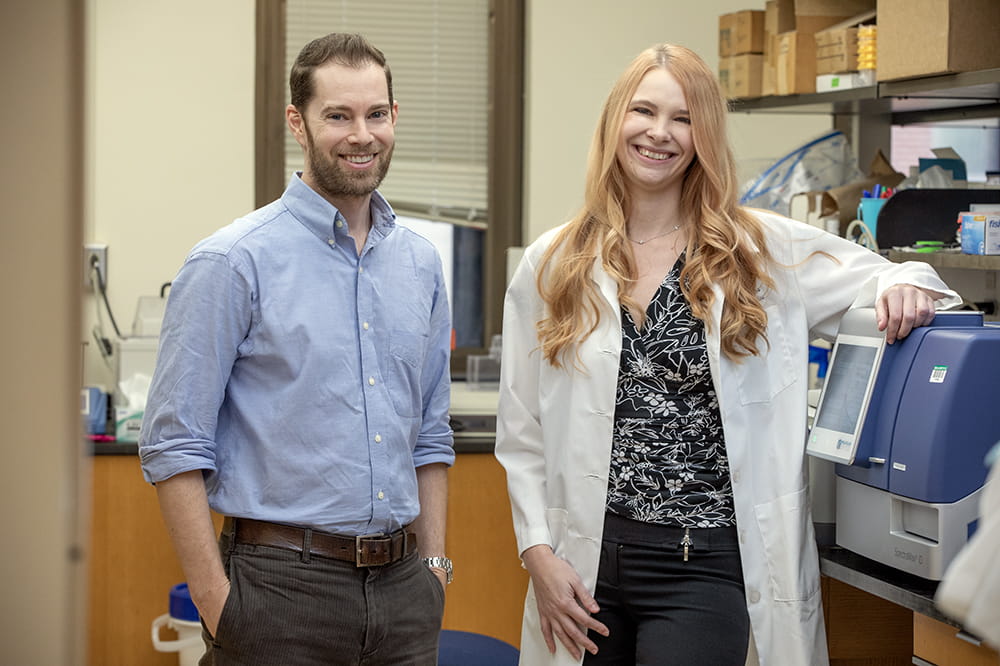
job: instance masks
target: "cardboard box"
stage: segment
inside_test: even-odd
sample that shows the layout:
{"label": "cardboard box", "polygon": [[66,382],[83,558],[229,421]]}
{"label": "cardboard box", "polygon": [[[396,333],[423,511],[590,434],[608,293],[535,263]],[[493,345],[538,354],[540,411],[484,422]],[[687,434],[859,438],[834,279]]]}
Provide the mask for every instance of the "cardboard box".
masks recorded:
{"label": "cardboard box", "polygon": [[777,65],[778,35],[766,31],[765,36],[765,47],[762,78],[762,95],[765,96],[777,94]]}
{"label": "cardboard box", "polygon": [[961,224],[960,236],[961,240],[961,251],[965,254],[992,255],[1000,255],[1000,213],[960,212],[959,217]]}
{"label": "cardboard box", "polygon": [[997,47],[998,28],[1000,24],[1000,0],[878,0],[877,72],[879,81],[1000,67],[1000,51]]}
{"label": "cardboard box", "polygon": [[764,51],[764,24],[765,12],[761,10],[746,10],[719,16],[719,38],[720,56],[732,56],[752,53],[761,55]]}
{"label": "cardboard box", "polygon": [[718,78],[722,92],[726,97],[732,97],[731,92],[730,73],[731,75],[731,62],[732,58],[728,56],[720,56],[719,59]]}
{"label": "cardboard box", "polygon": [[815,93],[816,65],[816,45],[815,34],[819,31],[839,23],[850,17],[838,16],[802,16],[796,15],[796,30],[779,34],[777,40],[776,73],[777,91],[779,95]]}
{"label": "cardboard box", "polygon": [[815,92],[815,53],[816,49],[815,40],[812,34],[803,34],[796,30],[778,35],[778,41],[776,71],[776,87],[778,95],[802,94]]}
{"label": "cardboard box", "polygon": [[729,96],[736,98],[758,97],[762,95],[762,83],[764,58],[763,54],[743,54],[730,57],[729,70]]}
{"label": "cardboard box", "polygon": [[876,13],[872,11],[851,18],[819,31],[815,33],[817,48],[816,57],[817,61],[816,68],[817,75],[841,73],[857,71],[858,67],[858,25],[874,22]]}
{"label": "cardboard box", "polygon": [[817,43],[816,62],[816,71],[817,75],[844,73],[857,71],[858,55],[858,27],[851,27],[834,30],[826,30],[815,33],[815,38]]}
{"label": "cardboard box", "polygon": [[733,39],[733,55],[752,54],[762,54],[764,50],[764,24],[765,12],[761,10],[747,10],[736,13],[735,28]]}
{"label": "cardboard box", "polygon": [[795,29],[795,5],[794,0],[766,0],[765,7],[765,33],[775,35]]}
{"label": "cardboard box", "polygon": [[718,39],[719,45],[719,58],[731,56],[733,51],[732,42],[732,35],[735,19],[735,14],[724,14],[719,16],[719,35]]}
{"label": "cardboard box", "polygon": [[[876,9],[876,0],[794,0],[794,10],[796,17],[805,16],[831,16],[850,17]],[[797,23],[796,30],[801,27]]]}
{"label": "cardboard box", "polygon": [[[859,204],[864,190],[871,190],[876,184],[886,187],[896,187],[904,178],[903,174],[896,172],[880,150],[875,153],[866,177],[828,190],[797,193],[792,197],[790,205],[795,204],[795,213],[792,217],[823,227],[843,237],[850,222],[857,218]],[[833,221],[834,217],[839,219],[839,226]]]}
{"label": "cardboard box", "polygon": [[918,157],[918,168],[920,173],[935,166],[937,166],[949,172],[952,179],[964,183],[967,179],[967,168],[963,158],[952,147],[945,147],[941,148],[932,148],[933,158]]}
{"label": "cardboard box", "polygon": [[794,0],[766,0],[765,11],[764,58],[762,73],[761,96],[777,95],[777,68],[778,34],[795,30]]}
{"label": "cardboard box", "polygon": [[762,65],[761,88],[761,96],[777,95],[777,73],[776,64],[768,61],[768,57],[766,55]]}
{"label": "cardboard box", "polygon": [[789,211],[789,216],[837,235],[840,231],[840,218],[835,201],[824,191],[812,191],[793,195],[790,200]]}
{"label": "cardboard box", "polygon": [[764,56],[760,54],[744,54],[739,56],[719,57],[719,81],[724,95],[730,98],[761,97],[764,93],[763,88]]}

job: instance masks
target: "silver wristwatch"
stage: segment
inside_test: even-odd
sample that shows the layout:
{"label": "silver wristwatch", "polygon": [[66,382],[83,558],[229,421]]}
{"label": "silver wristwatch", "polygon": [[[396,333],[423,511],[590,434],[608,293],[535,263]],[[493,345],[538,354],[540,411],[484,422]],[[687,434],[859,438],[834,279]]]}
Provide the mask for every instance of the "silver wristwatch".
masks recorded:
{"label": "silver wristwatch", "polygon": [[427,557],[422,560],[425,565],[430,568],[439,568],[445,571],[446,575],[446,583],[449,584],[453,581],[453,565],[451,560],[446,557],[434,556],[436,557]]}

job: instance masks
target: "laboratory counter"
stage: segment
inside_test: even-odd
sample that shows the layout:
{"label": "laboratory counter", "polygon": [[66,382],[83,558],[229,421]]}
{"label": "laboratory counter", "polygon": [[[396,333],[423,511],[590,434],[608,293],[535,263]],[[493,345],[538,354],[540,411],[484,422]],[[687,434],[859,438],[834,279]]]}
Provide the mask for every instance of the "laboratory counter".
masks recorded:
{"label": "laboratory counter", "polygon": [[[136,443],[86,442],[93,454],[94,517],[91,568],[91,597],[90,664],[111,663],[121,656],[124,663],[175,664],[177,657],[152,651],[148,623],[165,609],[167,588],[183,579],[160,519],[154,491],[141,478]],[[938,583],[912,576],[833,545],[819,546],[824,611],[832,666],[933,664],[939,666],[998,665],[996,653],[978,645],[959,625],[939,612],[933,602]],[[503,471],[493,455],[494,435],[465,419],[455,433],[456,464],[449,476],[448,550],[456,564],[456,582],[449,587],[444,628],[486,633],[515,644],[519,642],[521,611],[528,578],[517,557]],[[124,622],[118,610],[125,606],[133,611]]]}
{"label": "laboratory counter", "polygon": [[820,546],[820,568],[823,575],[842,582],[880,598],[915,612],[958,627],[957,623],[940,612],[934,604],[934,596],[939,582],[924,579],[888,566],[854,553],[838,546]]}
{"label": "laboratory counter", "polygon": [[[924,579],[890,567],[834,545],[821,545],[819,550],[821,574],[910,610],[956,626],[955,622],[938,611],[933,600],[939,582]],[[455,449],[457,454],[480,453],[492,453],[495,445],[493,433],[455,433]],[[106,442],[87,442],[94,456],[138,456],[136,443]]]}

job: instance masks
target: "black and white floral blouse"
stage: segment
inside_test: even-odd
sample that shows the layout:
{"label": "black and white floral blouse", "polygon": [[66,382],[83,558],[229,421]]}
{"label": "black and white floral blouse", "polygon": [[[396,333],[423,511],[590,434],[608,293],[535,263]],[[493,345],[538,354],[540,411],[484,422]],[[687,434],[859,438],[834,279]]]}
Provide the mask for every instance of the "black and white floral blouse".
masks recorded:
{"label": "black and white floral blouse", "polygon": [[730,478],[719,408],[710,373],[703,322],[695,318],[680,289],[679,276],[684,260],[682,256],[664,279],[648,307],[644,327],[639,332],[627,308],[622,308],[623,345],[620,363],[607,508],[609,512],[640,521],[683,527],[719,527],[735,525]]}

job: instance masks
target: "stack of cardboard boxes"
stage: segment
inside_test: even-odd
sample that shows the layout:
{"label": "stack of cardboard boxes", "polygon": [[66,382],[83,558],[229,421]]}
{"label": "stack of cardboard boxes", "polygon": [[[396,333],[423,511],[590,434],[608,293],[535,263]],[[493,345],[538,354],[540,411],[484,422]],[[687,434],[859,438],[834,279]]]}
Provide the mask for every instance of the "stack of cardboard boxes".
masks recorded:
{"label": "stack of cardboard boxes", "polygon": [[1000,50],[995,46],[1000,22],[1000,0],[766,0],[764,11],[746,10],[719,16],[719,77],[725,91],[731,98],[802,94],[875,84],[874,75],[859,72],[858,53],[859,33],[877,22],[877,81],[881,81],[1000,67]]}
{"label": "stack of cardboard boxes", "polygon": [[776,95],[816,93],[817,59],[817,48],[816,33],[863,13],[875,11],[875,0],[777,0],[778,12],[787,12],[787,5],[791,2],[794,13],[794,30],[780,32],[776,38]]}
{"label": "stack of cardboard boxes", "polygon": [[719,16],[719,79],[724,92],[730,98],[758,97],[762,95],[762,77],[764,54],[764,12],[757,10],[746,10]]}
{"label": "stack of cardboard boxes", "polygon": [[875,44],[869,44],[866,49],[867,58],[860,59],[861,47],[865,45],[865,40],[872,42],[875,34],[873,25],[876,15],[876,11],[869,11],[817,32],[815,36],[816,46],[816,93],[874,85],[875,81]]}
{"label": "stack of cardboard boxes", "polygon": [[764,11],[748,10],[722,15],[719,19],[720,80],[727,95],[736,98],[777,94],[783,95],[815,92],[817,50],[815,36],[817,32],[865,11],[874,12],[876,0],[767,0]]}
{"label": "stack of cardboard boxes", "polygon": [[764,70],[762,76],[763,86],[763,95],[778,95],[777,80],[779,40],[779,35],[795,30],[794,0],[767,0],[765,11],[765,47]]}

